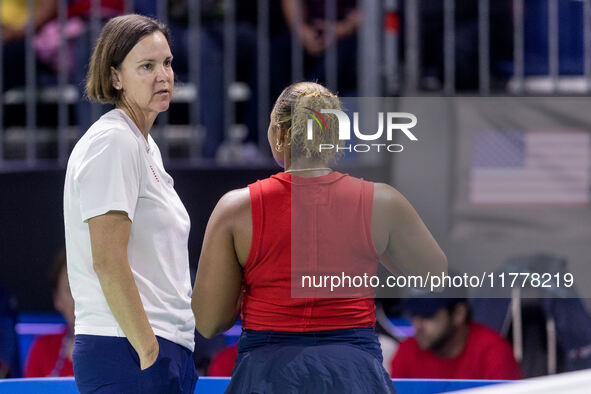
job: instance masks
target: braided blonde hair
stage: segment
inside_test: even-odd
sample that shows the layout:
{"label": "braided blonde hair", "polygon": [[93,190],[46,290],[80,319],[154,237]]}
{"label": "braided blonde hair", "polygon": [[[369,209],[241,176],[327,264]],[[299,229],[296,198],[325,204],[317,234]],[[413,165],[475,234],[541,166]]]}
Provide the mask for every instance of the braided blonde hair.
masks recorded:
{"label": "braided blonde hair", "polygon": [[336,149],[326,149],[319,151],[320,144],[333,144],[335,148],[339,145],[338,132],[338,121],[335,115],[325,116],[327,130],[319,126],[316,122],[312,122],[313,137],[310,141],[307,137],[307,123],[310,118],[310,109],[318,112],[322,109],[343,109],[339,97],[322,85],[312,82],[297,82],[284,89],[275,103],[271,116],[272,123],[278,127],[288,145],[290,145],[292,158],[297,157],[327,162],[337,155]]}

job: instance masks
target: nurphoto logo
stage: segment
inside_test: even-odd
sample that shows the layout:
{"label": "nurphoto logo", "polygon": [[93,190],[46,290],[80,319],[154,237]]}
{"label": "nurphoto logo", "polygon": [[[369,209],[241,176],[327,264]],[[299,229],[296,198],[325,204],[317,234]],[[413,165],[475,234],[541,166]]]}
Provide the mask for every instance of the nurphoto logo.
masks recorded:
{"label": "nurphoto logo", "polygon": [[[332,144],[319,144],[319,151],[330,150],[365,153],[374,150],[378,152],[384,150],[394,153],[403,151],[403,145],[395,143],[390,143],[393,139],[395,131],[401,131],[410,141],[418,141],[417,137],[409,130],[417,125],[417,119],[415,115],[405,112],[378,112],[378,130],[372,133],[366,133],[359,130],[359,112],[353,112],[353,131],[354,135],[358,140],[365,141],[377,141],[381,139],[384,133],[384,114],[386,119],[385,135],[387,143],[364,143],[344,145],[343,146]],[[310,112],[305,112],[311,117],[307,122],[307,136],[308,140],[313,140],[313,123],[316,122],[322,131],[326,132],[328,129],[326,121],[322,114],[330,114],[337,117],[339,128],[339,140],[344,141],[351,141],[351,123],[349,117],[345,112],[335,109],[321,109],[319,112],[307,107],[304,108]],[[408,121],[402,123],[396,122],[400,119],[405,119]]]}

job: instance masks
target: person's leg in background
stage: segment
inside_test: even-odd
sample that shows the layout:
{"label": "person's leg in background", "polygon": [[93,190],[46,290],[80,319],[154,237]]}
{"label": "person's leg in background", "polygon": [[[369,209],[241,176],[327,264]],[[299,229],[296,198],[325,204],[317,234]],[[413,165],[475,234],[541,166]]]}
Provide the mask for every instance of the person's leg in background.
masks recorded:
{"label": "person's leg in background", "polygon": [[[248,129],[248,133],[246,137],[245,142],[257,144],[258,138],[258,85],[257,81],[258,75],[257,36],[254,27],[246,23],[239,23],[236,27],[237,71],[237,79],[246,82],[250,90],[250,96],[245,104],[245,112],[243,118],[244,123]],[[269,76],[261,76],[265,79]]]}
{"label": "person's leg in background", "polygon": [[75,59],[73,75],[73,82],[77,89],[79,95],[76,107],[76,116],[79,129],[81,134],[85,133],[92,124],[103,114],[112,108],[112,106],[89,102],[85,95],[85,90],[86,78],[91,51],[94,47],[91,43],[91,31],[88,29],[77,38],[75,46]]}

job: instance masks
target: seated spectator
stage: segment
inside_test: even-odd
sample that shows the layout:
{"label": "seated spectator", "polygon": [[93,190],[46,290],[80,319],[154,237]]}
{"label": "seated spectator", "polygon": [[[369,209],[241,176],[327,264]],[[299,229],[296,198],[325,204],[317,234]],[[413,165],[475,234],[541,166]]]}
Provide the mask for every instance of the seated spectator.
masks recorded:
{"label": "seated spectator", "polygon": [[45,335],[37,337],[34,341],[28,354],[25,366],[24,377],[42,377],[73,376],[72,352],[74,341],[74,302],[71,293],[67,275],[65,250],[62,250],[56,257],[53,265],[50,271],[49,277],[53,294],[54,307],[65,318],[67,325],[63,332],[57,334]]}
{"label": "seated spectator", "polygon": [[[37,32],[57,14],[57,0],[48,0],[41,2],[35,2],[35,6],[34,15],[28,15],[27,0],[2,0],[0,3],[1,10],[0,28],[2,31],[2,40],[0,43],[3,54],[3,67],[2,71],[3,85],[3,90],[8,90],[25,84],[25,59],[26,45],[25,41],[27,24],[32,17],[35,32]],[[42,68],[41,64],[37,63],[36,68]]]}
{"label": "seated spectator", "polygon": [[495,331],[471,320],[471,311],[466,299],[458,298],[415,298],[407,301],[406,306],[412,317],[412,324],[415,330],[415,336],[402,342],[392,361],[392,377],[397,378],[472,379],[521,379],[520,367],[514,358],[511,346]]}

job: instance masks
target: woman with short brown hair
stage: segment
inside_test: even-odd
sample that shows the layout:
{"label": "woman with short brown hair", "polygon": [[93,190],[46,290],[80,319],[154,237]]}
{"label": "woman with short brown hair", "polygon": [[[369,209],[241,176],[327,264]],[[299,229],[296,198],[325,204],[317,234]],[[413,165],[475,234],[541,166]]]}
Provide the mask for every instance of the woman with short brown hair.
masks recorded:
{"label": "woman with short brown hair", "polygon": [[81,393],[156,393],[193,392],[197,378],[192,356],[194,345],[194,325],[190,308],[190,281],[187,243],[190,225],[188,214],[173,187],[173,179],[164,169],[160,152],[149,132],[157,115],[168,109],[174,88],[174,79],[168,29],[156,20],[138,15],[126,15],[112,19],[103,27],[90,61],[86,90],[90,100],[114,104],[115,108],[96,121],[74,147],[68,163],[64,193],[64,212],[69,280],[75,304],[75,341],[73,357],[75,379]]}

